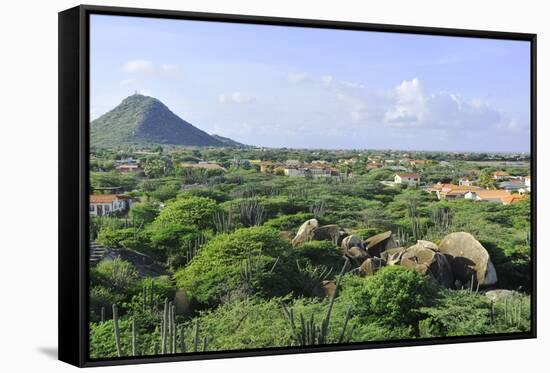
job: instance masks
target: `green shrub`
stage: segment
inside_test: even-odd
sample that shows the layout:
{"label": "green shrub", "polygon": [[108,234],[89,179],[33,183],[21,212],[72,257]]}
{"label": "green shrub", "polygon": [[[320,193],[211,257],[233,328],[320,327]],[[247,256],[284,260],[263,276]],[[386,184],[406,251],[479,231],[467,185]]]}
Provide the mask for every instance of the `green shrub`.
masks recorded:
{"label": "green shrub", "polygon": [[283,215],[267,220],[264,225],[276,229],[280,231],[297,231],[300,226],[306,221],[313,218],[313,213],[296,213],[298,214],[287,215]]}
{"label": "green shrub", "polygon": [[[103,359],[117,357],[113,321],[108,319],[102,323],[90,323],[90,357]],[[160,342],[160,334],[158,330],[152,332],[147,330],[141,323],[136,323],[137,329],[137,353],[140,355],[144,354],[148,355],[152,355],[154,351],[154,341]],[[120,339],[121,343],[122,356],[131,356],[132,349],[131,344],[132,337],[131,330],[131,320],[128,318],[121,318],[119,321]]]}
{"label": "green shrub", "polygon": [[214,213],[218,208],[215,201],[209,198],[201,197],[190,197],[188,198],[180,198],[168,203],[164,209],[160,213],[155,221],[157,223],[172,223],[184,225],[193,225],[201,229],[213,228],[213,224],[212,217]]}
{"label": "green shrub", "polygon": [[383,268],[373,276],[362,278],[354,276],[346,276],[341,296],[345,301],[350,303],[354,314],[361,317],[370,322],[381,323],[392,327],[416,325],[420,315],[419,308],[427,304],[430,292],[426,278],[418,273],[400,266],[389,266]]}
{"label": "green shrub", "polygon": [[92,284],[100,285],[110,290],[125,294],[129,294],[134,290],[138,278],[138,274],[132,263],[118,258],[111,260],[104,260],[100,262],[94,267],[90,268],[90,275]]}
{"label": "green shrub", "polygon": [[335,247],[333,243],[329,241],[309,241],[297,248],[297,255],[301,258],[305,258],[310,261],[314,265],[321,265],[333,268],[333,271],[337,271],[341,266],[342,254],[339,248]]}
{"label": "green shrub", "polygon": [[132,221],[135,225],[143,225],[151,223],[155,219],[158,214],[159,210],[154,206],[150,204],[146,203],[136,203],[131,206],[129,212],[129,216]]}
{"label": "green shrub", "polygon": [[[277,231],[265,227],[242,228],[232,233],[219,235],[203,247],[189,265],[175,273],[178,288],[187,291],[191,300],[203,305],[208,305],[212,306],[220,303],[225,299],[229,299],[236,293],[244,291],[243,287],[247,287],[259,296],[267,297],[288,294],[292,287],[292,277],[295,266],[292,257],[294,252],[289,242],[279,237]],[[251,278],[246,281],[243,280],[243,267],[248,259],[251,263]]]}

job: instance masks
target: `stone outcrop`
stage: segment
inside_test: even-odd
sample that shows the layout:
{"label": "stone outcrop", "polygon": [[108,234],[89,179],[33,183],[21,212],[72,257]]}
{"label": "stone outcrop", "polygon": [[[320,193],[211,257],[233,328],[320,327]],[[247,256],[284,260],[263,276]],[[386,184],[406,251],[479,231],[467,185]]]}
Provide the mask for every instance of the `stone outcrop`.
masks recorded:
{"label": "stone outcrop", "polygon": [[466,286],[474,280],[474,286],[487,286],[496,284],[498,279],[496,271],[487,251],[471,234],[464,232],[456,232],[448,235],[443,238],[439,246],[441,253],[445,255],[450,263],[455,279],[457,280],[456,285],[461,286]]}
{"label": "stone outcrop", "polygon": [[292,244],[295,248],[313,239],[313,232],[319,225],[317,219],[310,219],[303,223],[300,227],[296,235],[292,240]]}
{"label": "stone outcrop", "polygon": [[362,248],[355,246],[347,250],[346,249],[345,255],[353,261],[357,266],[363,263],[363,261],[370,257],[369,256],[367,252]]}
{"label": "stone outcrop", "polygon": [[343,239],[347,234],[342,228],[335,224],[330,224],[332,225],[327,225],[318,227],[313,230],[312,240],[326,240],[334,242],[336,245],[340,245]]}
{"label": "stone outcrop", "polygon": [[376,257],[374,258],[369,258],[364,261],[363,262],[359,268],[359,275],[362,276],[370,276],[374,274],[381,268],[386,265],[386,263],[383,259]]}
{"label": "stone outcrop", "polygon": [[353,247],[365,248],[364,247],[364,245],[362,241],[361,237],[355,235],[351,235],[346,237],[342,240],[341,247],[344,252],[344,253],[351,249]]}
{"label": "stone outcrop", "polygon": [[368,252],[371,257],[380,257],[381,253],[389,249],[394,248],[398,246],[394,239],[391,231],[388,231],[368,238],[365,242],[366,247]]}
{"label": "stone outcrop", "polygon": [[386,261],[387,265],[399,265],[403,254],[406,250],[405,248],[401,247],[395,247],[397,248],[388,249],[381,253],[380,257]]}
{"label": "stone outcrop", "polygon": [[439,284],[449,288],[454,285],[454,280],[453,271],[446,257],[440,253],[438,247],[434,243],[427,241],[419,241],[414,245],[405,250],[401,257],[400,265],[414,270],[418,273],[429,276]]}

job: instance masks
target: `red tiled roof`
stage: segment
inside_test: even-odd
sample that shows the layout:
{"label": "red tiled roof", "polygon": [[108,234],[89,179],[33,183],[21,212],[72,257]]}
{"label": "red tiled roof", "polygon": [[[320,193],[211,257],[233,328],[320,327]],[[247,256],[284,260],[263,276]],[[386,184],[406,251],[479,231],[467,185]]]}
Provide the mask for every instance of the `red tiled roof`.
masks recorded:
{"label": "red tiled roof", "polygon": [[117,195],[115,194],[93,194],[95,195],[90,195],[90,203],[97,203],[95,204],[101,203],[103,204],[108,203],[112,203],[116,198],[117,200]]}
{"label": "red tiled roof", "polygon": [[419,178],[419,174],[415,173],[401,173],[397,174],[397,176],[402,177],[415,178]]}

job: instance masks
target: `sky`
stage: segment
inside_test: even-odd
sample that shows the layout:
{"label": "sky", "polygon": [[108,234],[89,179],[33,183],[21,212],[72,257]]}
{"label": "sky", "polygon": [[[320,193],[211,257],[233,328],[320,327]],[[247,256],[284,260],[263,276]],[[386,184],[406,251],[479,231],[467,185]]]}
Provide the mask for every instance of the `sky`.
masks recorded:
{"label": "sky", "polygon": [[455,151],[528,152],[530,140],[530,46],[528,42],[518,41],[308,28],[114,16],[92,15],[90,27],[90,103],[92,120],[114,108],[126,97],[136,92],[157,98],[183,119],[208,133],[221,135],[249,145],[296,148],[436,150]]}

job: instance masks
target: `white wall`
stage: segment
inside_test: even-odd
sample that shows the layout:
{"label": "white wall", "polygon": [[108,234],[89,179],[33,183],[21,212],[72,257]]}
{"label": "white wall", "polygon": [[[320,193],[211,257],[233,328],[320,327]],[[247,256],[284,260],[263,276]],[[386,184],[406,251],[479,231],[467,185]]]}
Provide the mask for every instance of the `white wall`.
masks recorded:
{"label": "white wall", "polygon": [[[78,4],[74,1],[5,1],[2,5],[0,28],[1,47],[0,72],[2,113],[0,121],[0,143],[2,178],[0,190],[4,200],[0,224],[2,254],[0,270],[2,293],[0,348],[0,370],[7,372],[38,370],[42,372],[68,371],[72,368],[53,359],[57,342],[56,302],[57,284],[57,222],[54,217],[57,210],[57,12]],[[550,62],[550,27],[543,1],[467,0],[457,1],[423,0],[377,1],[354,1],[238,0],[224,1],[220,0],[94,1],[88,3],[201,11],[416,25],[527,32],[539,33],[539,145],[549,141],[549,121],[547,105],[550,100],[548,73]],[[152,368],[160,372],[226,372],[343,371],[363,370],[367,372],[393,371],[422,372],[439,366],[444,373],[472,370],[478,372],[532,372],[545,370],[547,353],[550,349],[549,336],[549,306],[548,287],[549,243],[547,236],[539,236],[539,340],[480,343],[348,352],[223,360],[112,368],[116,372],[150,372]],[[540,145],[538,185],[548,185],[549,152]],[[541,230],[548,225],[548,210],[541,209],[538,222]],[[548,192],[539,196],[539,205],[549,205]],[[29,171],[28,164],[41,164]],[[26,198],[9,198],[16,193]]]}

